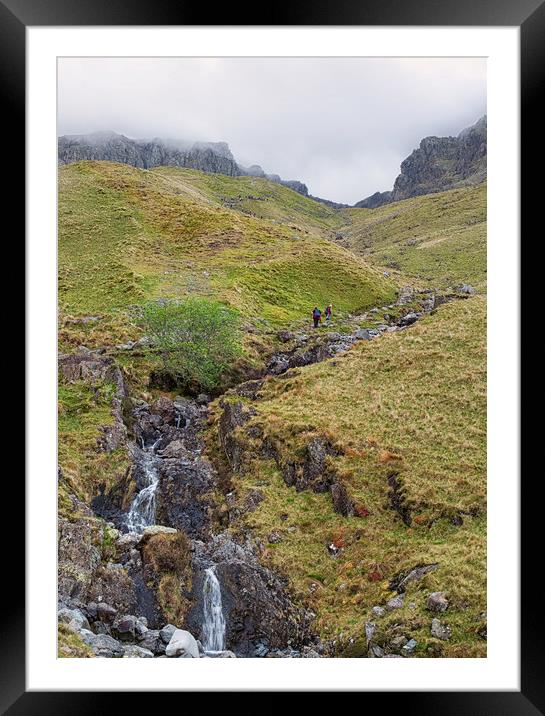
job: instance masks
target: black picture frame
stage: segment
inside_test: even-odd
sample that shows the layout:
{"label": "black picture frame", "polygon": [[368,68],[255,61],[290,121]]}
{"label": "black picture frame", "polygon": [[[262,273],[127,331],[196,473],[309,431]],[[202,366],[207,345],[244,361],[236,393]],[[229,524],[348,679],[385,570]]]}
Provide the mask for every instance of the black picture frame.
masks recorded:
{"label": "black picture frame", "polygon": [[[540,207],[538,192],[542,193],[540,182],[531,179],[533,165],[544,158],[543,115],[539,110],[540,89],[545,85],[545,0],[385,0],[370,2],[311,0],[265,4],[257,17],[255,5],[250,10],[242,4],[219,6],[212,12],[204,5],[166,0],[95,0],[87,2],[72,0],[0,0],[0,91],[4,132],[4,165],[10,165],[10,180],[6,185],[5,207],[14,213],[18,207],[22,215],[24,199],[25,93],[25,29],[30,26],[185,25],[257,25],[520,26],[521,56],[521,135],[527,138],[521,145],[522,178],[521,208],[523,220],[521,229],[529,226]],[[522,600],[521,617],[521,692],[385,692],[365,694],[365,708],[372,708],[369,698],[389,699],[380,709],[401,708],[403,712],[447,716],[456,714],[525,715],[545,714],[543,620],[540,599],[535,598],[540,570],[535,568],[542,558],[531,547],[542,544],[539,513],[542,509],[539,497],[541,478],[522,490],[521,539]],[[0,641],[1,680],[0,709],[12,716],[30,713],[51,714],[94,714],[120,708],[116,694],[95,692],[28,692],[25,687],[24,618],[24,551],[22,538],[5,543],[2,557],[4,589],[9,595],[8,605],[2,612],[2,629]],[[22,510],[24,503],[24,480],[11,480],[12,495],[3,497]],[[13,230],[12,242],[22,247],[24,243]],[[15,325],[20,325],[22,312],[18,310]],[[519,579],[513,573],[505,579]]]}

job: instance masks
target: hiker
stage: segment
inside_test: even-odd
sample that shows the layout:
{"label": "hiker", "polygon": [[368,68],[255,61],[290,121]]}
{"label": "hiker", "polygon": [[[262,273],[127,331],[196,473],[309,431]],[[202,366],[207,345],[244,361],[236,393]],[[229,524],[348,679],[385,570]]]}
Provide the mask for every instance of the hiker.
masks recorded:
{"label": "hiker", "polygon": [[325,310],[326,323],[330,323],[332,315],[332,304],[328,304]]}
{"label": "hiker", "polygon": [[314,324],[314,328],[317,328],[321,320],[321,313],[320,309],[316,306],[315,306],[312,313],[313,320]]}

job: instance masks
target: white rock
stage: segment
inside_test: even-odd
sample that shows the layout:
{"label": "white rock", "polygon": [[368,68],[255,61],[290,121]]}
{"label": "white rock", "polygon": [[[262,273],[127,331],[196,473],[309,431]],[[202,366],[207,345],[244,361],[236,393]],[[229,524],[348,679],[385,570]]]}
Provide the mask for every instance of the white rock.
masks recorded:
{"label": "white rock", "polygon": [[196,640],[188,631],[177,629],[173,634],[169,643],[166,648],[166,656],[169,657],[194,658],[198,658],[200,657],[198,645]]}
{"label": "white rock", "polygon": [[150,537],[159,534],[173,534],[178,532],[175,528],[159,525],[152,525],[145,528],[143,532],[143,537]]}

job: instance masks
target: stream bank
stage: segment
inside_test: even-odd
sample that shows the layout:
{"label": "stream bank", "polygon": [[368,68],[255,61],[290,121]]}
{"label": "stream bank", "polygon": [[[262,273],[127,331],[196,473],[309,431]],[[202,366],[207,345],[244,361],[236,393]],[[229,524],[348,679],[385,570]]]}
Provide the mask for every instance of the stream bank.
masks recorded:
{"label": "stream bank", "polygon": [[[97,656],[196,656],[283,657],[320,656],[324,649],[312,629],[313,614],[291,600],[287,581],[260,563],[260,547],[249,534],[235,542],[218,516],[218,497],[222,492],[218,472],[206,455],[203,435],[209,410],[205,401],[181,397],[163,397],[151,402],[131,400],[118,367],[111,358],[92,353],[60,358],[61,373],[68,379],[106,377],[115,382],[114,425],[104,432],[103,450],[112,450],[124,443],[131,457],[131,469],[111,491],[103,490],[88,507],[82,506],[84,521],[61,525],[60,562],[69,573],[69,561],[77,559],[86,578],[61,581],[60,598],[65,622],[76,626]],[[418,296],[421,310],[394,311],[394,305],[368,311],[384,320],[374,328],[362,328],[363,317],[353,317],[352,332],[285,332],[281,340],[286,346],[269,358],[264,374],[275,375],[343,354],[357,341],[372,340],[385,333],[406,329],[445,300],[428,291]],[[226,429],[221,445],[233,470],[242,458]],[[315,478],[325,478],[324,488],[339,493],[323,471],[318,445]],[[234,391],[244,396],[259,391],[259,379],[240,384]],[[397,306],[413,304],[415,294],[400,295]],[[339,512],[350,510],[342,494],[338,493]],[[197,655],[194,646],[171,622],[195,639]],[[72,552],[67,553],[67,534],[72,530]],[[166,652],[172,640],[185,646]],[[121,406],[130,403],[130,422]],[[106,522],[97,525],[95,514]],[[106,557],[103,543],[109,544]],[[86,545],[76,556],[82,542]]]}

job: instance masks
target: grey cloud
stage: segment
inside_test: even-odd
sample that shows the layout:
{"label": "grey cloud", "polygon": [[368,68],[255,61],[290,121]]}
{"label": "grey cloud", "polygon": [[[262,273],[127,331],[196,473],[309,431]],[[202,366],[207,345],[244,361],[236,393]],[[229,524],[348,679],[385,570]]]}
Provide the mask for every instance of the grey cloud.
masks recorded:
{"label": "grey cloud", "polygon": [[59,60],[58,134],[84,133],[108,128],[132,137],[165,137],[210,141],[227,141],[237,161],[245,165],[260,164],[267,172],[280,174],[283,178],[304,180],[312,194],[350,204],[378,190],[391,189],[400,164],[424,136],[456,134],[486,112],[486,59],[480,58],[65,58]]}

